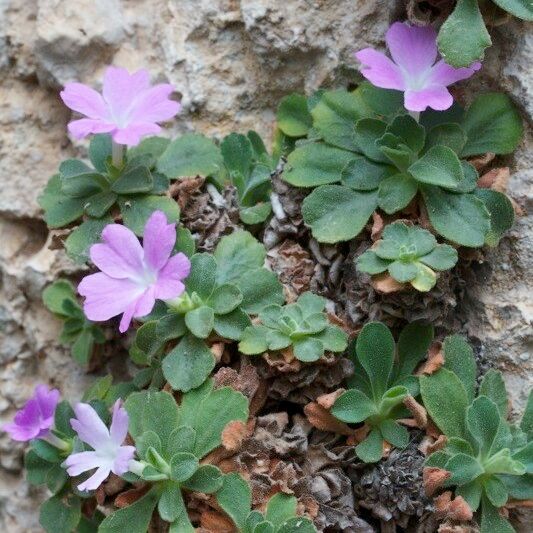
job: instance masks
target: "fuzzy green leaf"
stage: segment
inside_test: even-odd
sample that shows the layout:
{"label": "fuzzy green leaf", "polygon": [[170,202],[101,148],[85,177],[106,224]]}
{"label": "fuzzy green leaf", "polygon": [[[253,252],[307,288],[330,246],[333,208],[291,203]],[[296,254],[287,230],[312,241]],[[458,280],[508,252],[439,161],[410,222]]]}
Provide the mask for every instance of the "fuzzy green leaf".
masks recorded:
{"label": "fuzzy green leaf", "polygon": [[490,229],[485,237],[485,243],[489,246],[496,247],[501,238],[512,226],[514,222],[514,208],[509,198],[504,194],[500,192],[487,189],[477,189],[474,193],[476,197],[480,199],[490,214]]}
{"label": "fuzzy green leaf", "polygon": [[397,171],[394,167],[373,162],[363,156],[354,156],[346,165],[342,170],[341,175],[342,184],[347,186],[355,190],[368,191],[376,189],[383,180]]}
{"label": "fuzzy green leaf", "polygon": [[384,210],[387,214],[392,214],[405,208],[417,194],[418,190],[418,183],[408,174],[402,174],[400,173],[386,178],[382,181],[379,187],[378,202],[379,207]]}
{"label": "fuzzy green leaf", "polygon": [[43,528],[48,533],[70,533],[79,523],[81,516],[81,503],[78,497],[71,495],[65,500],[57,496],[54,496],[45,501],[41,506],[39,516],[39,522]]}
{"label": "fuzzy green leaf", "polygon": [[247,517],[250,511],[252,503],[252,497],[251,490],[247,482],[237,473],[231,473],[224,476],[223,485],[221,489],[216,493],[217,502],[224,511],[233,521],[240,530],[244,529]]}
{"label": "fuzzy green leaf", "polygon": [[356,454],[364,463],[373,463],[379,461],[383,454],[383,439],[379,430],[377,429],[373,429],[366,438],[355,447]]}
{"label": "fuzzy green leaf", "polygon": [[216,466],[206,464],[208,465],[201,465],[192,476],[181,485],[188,490],[210,494],[217,492],[222,487],[223,481],[223,476],[221,472]]}
{"label": "fuzzy green leaf", "polygon": [[283,97],[278,107],[277,114],[277,123],[279,128],[287,135],[291,137],[300,137],[305,136],[312,125],[312,117],[307,108],[307,99],[302,95],[294,93]]}
{"label": "fuzzy green leaf", "polygon": [[67,238],[64,245],[68,255],[76,264],[85,264],[89,259],[89,251],[91,246],[99,241],[101,236],[102,231],[106,225],[113,223],[112,217],[106,217],[102,219],[86,219],[83,223],[73,230]]}
{"label": "fuzzy green leaf", "polygon": [[431,148],[419,159],[409,167],[409,173],[419,182],[451,189],[456,189],[458,184],[463,180],[464,176],[461,164],[457,156],[452,149],[445,146],[439,145]]}
{"label": "fuzzy green leaf", "polygon": [[167,197],[150,195],[139,197],[122,197],[119,201],[120,209],[123,216],[124,224],[139,236],[143,235],[145,224],[154,211],[159,210],[165,214],[169,223],[173,223],[179,220],[180,211],[177,203],[172,199]]}

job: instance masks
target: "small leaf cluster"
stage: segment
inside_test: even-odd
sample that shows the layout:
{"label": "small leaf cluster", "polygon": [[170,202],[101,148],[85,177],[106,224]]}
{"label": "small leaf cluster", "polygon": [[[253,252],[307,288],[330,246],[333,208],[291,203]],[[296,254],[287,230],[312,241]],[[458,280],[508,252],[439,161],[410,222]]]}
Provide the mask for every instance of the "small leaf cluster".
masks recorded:
{"label": "small leaf cluster", "polygon": [[483,59],[484,50],[492,44],[490,36],[485,25],[484,17],[492,23],[499,18],[504,20],[507,13],[525,21],[533,22],[533,4],[527,0],[494,0],[487,2],[476,0],[458,0],[454,9],[443,24],[439,32],[437,42],[440,53],[447,63],[455,67],[468,67],[475,61]]}
{"label": "small leaf cluster", "polygon": [[531,396],[520,424],[511,424],[507,421],[508,409],[508,396],[501,373],[491,369],[485,374],[476,395],[476,365],[472,350],[465,340],[458,336],[447,338],[443,346],[445,361],[444,366],[432,375],[420,377],[421,397],[431,418],[447,438],[446,446],[428,457],[425,465],[444,469],[451,474],[443,486],[455,488],[455,494],[464,498],[473,511],[481,510],[481,533],[506,532],[512,533],[515,529],[499,514],[498,509],[506,504],[509,498],[521,500],[533,498],[533,402]]}
{"label": "small leaf cluster", "polygon": [[391,332],[384,324],[377,322],[370,322],[363,327],[349,356],[355,365],[353,376],[348,381],[349,388],[335,402],[330,411],[338,419],[347,423],[364,423],[369,429],[368,436],[355,447],[356,454],[363,461],[369,463],[378,461],[383,457],[384,440],[398,448],[405,448],[409,441],[409,432],[396,421],[409,416],[409,412],[404,405],[404,400],[409,396],[416,397],[419,393],[418,378],[412,375],[418,364],[425,358],[433,337],[433,327],[417,323],[408,324],[401,332],[396,346]]}
{"label": "small leaf cluster", "polygon": [[429,231],[417,226],[409,226],[401,222],[397,222],[386,226],[380,239],[367,251],[357,258],[357,269],[372,275],[388,272],[392,278],[401,283],[410,283],[417,291],[426,292],[433,288],[437,279],[436,271],[442,271],[450,269],[457,263],[458,255],[456,249],[446,244],[438,244],[436,239]]}
{"label": "small leaf cluster", "polygon": [[264,514],[256,510],[252,510],[252,494],[248,484],[238,473],[231,473],[224,476],[223,484],[221,488],[216,494],[217,501],[222,510],[231,518],[239,533],[316,533],[316,529],[311,520],[305,517],[301,517],[296,514],[297,501],[295,497],[280,492],[271,497],[267,503],[266,510]]}
{"label": "small leaf cluster", "polygon": [[87,320],[79,303],[76,297],[74,288],[70,282],[64,279],[59,279],[45,289],[42,294],[43,302],[47,308],[64,322],[63,330],[59,338],[60,342],[71,345],[72,357],[80,364],[84,366],[88,364],[94,348],[94,344],[100,344],[105,341],[105,337],[101,327]]}
{"label": "small leaf cluster", "polygon": [[283,101],[278,113],[278,126],[288,135],[297,133],[301,138],[289,156],[282,179],[298,187],[315,188],[305,199],[302,206],[303,219],[319,242],[332,243],[352,239],[362,231],[374,211],[379,208],[388,214],[398,213],[415,200],[424,208],[436,233],[452,242],[469,247],[497,244],[500,237],[513,223],[514,216],[511,201],[502,193],[477,187],[478,173],[464,158],[489,152],[506,155],[514,150],[522,137],[522,122],[508,96],[491,92],[477,97],[465,113],[457,104],[446,112],[423,111],[419,123],[404,111],[401,92],[379,89],[363,82],[355,91],[321,91],[306,99],[292,95],[301,105],[288,107]]}
{"label": "small leaf cluster", "polygon": [[325,351],[334,352],[341,352],[345,350],[347,345],[347,335],[342,329],[329,323],[327,316],[325,312],[325,299],[310,292],[302,293],[296,302],[282,306],[273,304],[265,307],[259,312],[257,319],[259,323],[246,328],[239,344],[240,352],[250,355],[285,349],[291,347],[296,358],[301,361],[308,362],[316,361],[324,355]]}
{"label": "small leaf cluster", "polygon": [[[130,418],[130,433],[134,440],[140,460],[139,478],[152,483],[151,488],[143,497],[132,504],[109,515],[101,524],[98,531],[104,533],[119,531],[146,532],[153,512],[157,508],[160,518],[171,523],[170,532],[194,532],[186,510],[182,494],[183,489],[209,494],[217,492],[222,486],[223,480],[222,474],[217,467],[207,464],[200,465],[200,460],[221,444],[221,435],[224,428],[231,421],[246,421],[248,417],[248,402],[242,394],[228,387],[213,389],[213,380],[208,380],[200,387],[184,395],[179,406],[169,392],[149,390],[131,393],[124,404]],[[136,476],[125,474],[132,477],[131,482]]]}
{"label": "small leaf cluster", "polygon": [[130,352],[135,362],[142,364],[159,364],[159,358],[169,340],[179,339],[178,343],[164,356],[160,365],[164,376],[174,389],[187,391],[201,385],[215,366],[215,357],[206,343],[207,338],[214,335],[226,339],[238,341],[251,323],[250,315],[255,315],[269,305],[278,305],[284,301],[282,287],[275,274],[263,267],[266,254],[265,248],[249,232],[237,231],[220,240],[213,254],[198,253],[191,256],[191,271],[185,282],[186,292],[175,301],[167,302],[168,308],[156,317],[150,317],[137,332],[135,341]]}

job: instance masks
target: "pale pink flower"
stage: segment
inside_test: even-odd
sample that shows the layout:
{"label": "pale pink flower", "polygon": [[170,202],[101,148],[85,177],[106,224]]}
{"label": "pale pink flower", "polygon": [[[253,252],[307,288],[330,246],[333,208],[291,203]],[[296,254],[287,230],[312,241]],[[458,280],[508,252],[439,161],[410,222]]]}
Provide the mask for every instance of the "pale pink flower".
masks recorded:
{"label": "pale pink flower", "polygon": [[122,225],[116,224],[107,225],[102,232],[103,243],[93,245],[90,249],[91,261],[102,271],[84,277],[78,286],[78,293],[85,297],[84,312],[87,318],[94,321],[104,321],[123,313],[119,329],[123,333],[128,329],[133,317],[142,317],[150,313],[157,299],[166,300],[175,298],[182,294],[185,288],[183,282],[190,272],[190,260],[182,253],[171,256],[176,238],[175,224],[168,224],[165,214],[160,211],[155,211],[148,220],[144,229],[143,246],[131,230]]}
{"label": "pale pink flower", "polygon": [[36,387],[34,394],[15,415],[13,422],[3,425],[2,429],[9,434],[12,439],[18,441],[29,441],[36,438],[42,438],[48,436],[54,423],[54,417],[56,408],[59,401],[60,394],[57,389],[49,390],[47,386],[41,384]]}
{"label": "pale pink flower", "polygon": [[364,66],[360,71],[373,85],[383,88],[404,91],[404,105],[407,110],[415,112],[423,111],[428,107],[437,110],[447,110],[453,103],[453,98],[446,86],[471,76],[482,67],[478,61],[469,67],[455,68],[445,63],[443,59],[437,60],[438,54],[436,41],[437,35],[433,27],[429,26],[419,27],[397,22],[391,25],[386,35],[386,41],[392,60],[382,53],[372,48],[363,49],[354,55]]}
{"label": "pale pink flower", "polygon": [[108,476],[112,472],[119,476],[128,471],[128,465],[135,452],[135,447],[122,445],[127,436],[129,419],[127,412],[120,404],[120,399],[114,405],[110,429],[108,429],[96,412],[89,404],[80,403],[73,407],[77,418],[70,419],[71,425],[81,440],[93,448],[93,451],[87,451],[71,454],[64,463],[70,476],[74,477],[91,470],[96,469],[93,475],[77,487],[80,491],[97,489]]}
{"label": "pale pink flower", "polygon": [[105,70],[102,95],[90,87],[80,83],[67,83],[60,95],[67,107],[87,117],[70,122],[68,126],[69,131],[75,138],[83,138],[90,134],[103,133],[110,133],[116,143],[131,146],[137,145],[142,137],[159,133],[161,129],[157,123],[171,120],[180,110],[181,104],[168,98],[175,88],[169,84],[158,84],[150,87],[150,74],[144,69],[131,74],[126,69],[110,66]]}

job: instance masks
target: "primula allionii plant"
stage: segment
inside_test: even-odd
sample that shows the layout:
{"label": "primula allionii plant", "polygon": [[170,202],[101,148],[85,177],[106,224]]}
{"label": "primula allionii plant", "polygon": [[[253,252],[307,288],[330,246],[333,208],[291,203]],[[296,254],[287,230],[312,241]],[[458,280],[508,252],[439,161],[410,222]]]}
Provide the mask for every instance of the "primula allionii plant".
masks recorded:
{"label": "primula allionii plant", "polygon": [[250,355],[263,353],[267,351],[276,351],[292,347],[294,355],[298,360],[306,362],[316,361],[322,357],[325,351],[336,352],[341,352],[345,350],[347,345],[347,335],[342,329],[329,323],[327,316],[324,312],[326,302],[322,297],[306,292],[299,296],[298,300],[294,303],[283,306],[277,305],[271,305],[263,308],[258,315],[259,324],[248,327],[243,333],[239,348],[242,353]]}
{"label": "primula allionii plant", "polygon": [[182,253],[171,256],[176,239],[176,231],[175,224],[168,224],[165,214],[156,210],[148,220],[145,227],[142,247],[134,233],[123,225],[111,224],[105,227],[102,233],[103,244],[94,244],[90,250],[91,260],[102,272],[86,276],[78,286],[78,292],[85,297],[84,308],[85,315],[91,320],[102,321],[122,314],[119,330],[125,333],[131,322],[132,318],[145,316],[151,312],[156,300],[166,300],[178,297],[185,289],[183,282],[190,272],[190,260]]}
{"label": "primula allionii plant", "polygon": [[476,377],[477,371],[472,349],[461,336],[447,337],[443,345],[444,365],[437,372],[420,378],[422,401],[433,421],[447,438],[445,447],[429,456],[425,465],[447,471],[443,487],[453,487],[457,496],[462,496],[474,512],[480,510],[481,533],[512,533],[514,530],[498,511],[509,499],[524,500],[533,498],[533,432],[533,403],[531,394],[527,407],[520,424],[510,424],[507,420],[509,403],[505,385],[500,372],[491,369],[484,375],[476,395]]}
{"label": "primula allionii plant", "polygon": [[181,106],[178,102],[168,99],[174,89],[171,84],[160,84],[150,87],[150,76],[147,70],[140,70],[132,74],[125,69],[111,66],[106,69],[104,76],[102,95],[90,87],[80,83],[68,83],[60,94],[63,102],[71,109],[87,117],[69,123],[68,128],[71,134],[78,138],[83,138],[90,134],[109,133],[117,144],[132,146],[137,145],[142,137],[159,133],[161,129],[157,123],[169,120],[179,112]]}
{"label": "primula allionii plant", "polygon": [[267,503],[265,513],[252,509],[252,492],[247,482],[238,473],[231,473],[224,476],[222,487],[216,494],[217,501],[222,510],[229,516],[236,527],[237,533],[317,533],[314,525],[308,518],[297,516],[297,501],[295,497],[280,492],[271,497]]}
{"label": "primula allionii plant", "polygon": [[446,110],[452,106],[454,99],[446,87],[456,82],[468,78],[481,68],[481,63],[476,63],[464,68],[454,68],[441,59],[437,61],[437,33],[432,26],[419,27],[397,22],[390,27],[386,35],[386,41],[392,60],[382,53],[368,47],[354,54],[364,66],[360,71],[373,85],[386,89],[394,89],[404,92],[404,105],[407,110],[420,113],[429,107],[436,110]]}
{"label": "primula allionii plant", "polygon": [[368,463],[379,461],[383,456],[384,440],[399,448],[405,448],[409,442],[409,434],[406,428],[400,425],[396,420],[408,417],[409,413],[403,402],[408,396],[415,397],[419,394],[418,380],[412,373],[420,362],[425,358],[433,337],[433,327],[413,322],[401,331],[396,347],[391,331],[383,323],[375,322],[366,324],[358,335],[355,347],[350,356],[355,366],[354,374],[348,381],[349,389],[338,398],[331,409],[331,413],[341,421],[349,423],[365,423],[369,431],[368,436],[354,448],[360,459]]}
{"label": "primula allionii plant", "polygon": [[428,230],[415,226],[409,226],[401,222],[396,222],[385,227],[381,238],[371,248],[358,257],[356,262],[358,270],[374,275],[386,272],[394,279],[400,283],[409,283],[416,289],[423,292],[429,291],[435,285],[437,278],[436,272],[450,269],[456,264],[458,257],[456,249],[446,244],[438,244],[436,239]]}
{"label": "primula allionii plant", "polygon": [[57,405],[59,401],[60,394],[57,389],[50,389],[45,385],[38,385],[35,389],[34,394],[15,415],[13,422],[2,425],[2,430],[8,433],[13,440],[20,441],[29,441],[33,439],[41,439],[48,436],[54,423],[54,416]]}
{"label": "primula allionii plant", "polygon": [[135,453],[135,447],[123,444],[128,432],[128,425],[129,419],[126,410],[120,405],[121,401],[117,400],[113,408],[111,424],[109,430],[92,406],[88,404],[80,403],[73,408],[77,417],[70,420],[71,426],[76,432],[80,440],[92,447],[93,451],[83,451],[71,454],[65,461],[68,474],[73,477],[94,469],[97,469],[87,480],[77,486],[80,491],[97,489],[108,476],[112,472],[120,477],[128,471],[128,466]]}

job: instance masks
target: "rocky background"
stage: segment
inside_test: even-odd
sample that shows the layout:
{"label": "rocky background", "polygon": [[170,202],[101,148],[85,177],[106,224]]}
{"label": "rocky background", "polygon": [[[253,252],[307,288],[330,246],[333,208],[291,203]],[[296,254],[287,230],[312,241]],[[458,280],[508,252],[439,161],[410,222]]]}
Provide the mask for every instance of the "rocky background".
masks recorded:
{"label": "rocky background", "polygon": [[[216,136],[252,128],[268,139],[272,131],[277,101],[291,91],[309,92],[320,86],[345,86],[358,81],[357,66],[351,52],[366,46],[379,46],[390,21],[405,17],[405,3],[399,0],[93,0],[0,0],[0,307],[0,423],[10,418],[39,382],[49,383],[74,399],[94,377],[84,374],[57,341],[60,325],[39,301],[42,289],[55,278],[75,270],[62,251],[49,250],[50,239],[37,203],[37,196],[62,159],[85,154],[85,145],[73,143],[65,131],[71,114],[61,103],[57,93],[64,83],[73,80],[98,86],[104,67],[111,63],[131,69],[149,68],[155,81],[171,81],[181,95],[184,109],[167,135],[193,130]],[[524,212],[507,238],[475,268],[476,283],[468,284],[464,298],[456,304],[461,329],[476,342],[482,360],[503,370],[516,408],[522,407],[531,384],[532,305],[530,275],[533,260],[532,221],[527,215],[532,200],[533,156],[526,141],[512,159],[504,162],[512,168],[508,191]],[[459,90],[465,94],[480,90],[502,90],[511,94],[527,122],[532,115],[533,72],[530,67],[533,54],[533,37],[524,24],[514,21],[491,29],[495,46],[488,51],[482,73]],[[3,433],[0,437],[0,531],[12,533],[40,531],[37,508],[41,495],[26,485],[21,476],[22,446],[16,446]],[[416,9],[417,0],[411,0],[408,7]]]}

